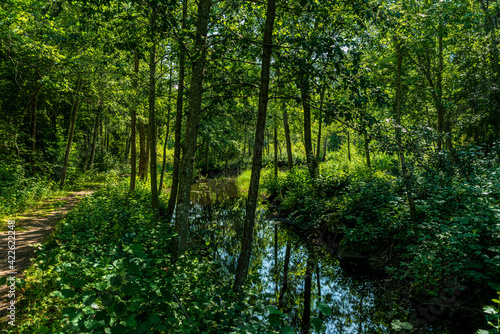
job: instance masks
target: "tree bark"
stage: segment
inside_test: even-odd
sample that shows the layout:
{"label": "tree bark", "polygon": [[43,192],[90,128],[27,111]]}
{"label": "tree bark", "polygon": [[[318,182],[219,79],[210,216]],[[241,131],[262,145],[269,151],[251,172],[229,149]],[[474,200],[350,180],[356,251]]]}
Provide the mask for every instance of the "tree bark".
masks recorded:
{"label": "tree bark", "polygon": [[[34,172],[35,163],[36,141],[36,125],[37,117],[38,97],[40,92],[43,85],[43,83],[42,83],[40,84],[39,84],[35,91],[34,95],[32,99],[31,112],[31,154],[32,172]],[[37,73],[38,75],[39,77],[39,73]]]}
{"label": "tree bark", "polygon": [[280,292],[278,303],[278,307],[282,310],[284,303],[284,296],[288,287],[288,275],[290,259],[291,251],[290,241],[287,241],[287,243],[285,253],[284,265],[282,281],[282,288]]}
{"label": "tree bark", "polygon": [[[87,128],[85,132],[84,147],[84,155],[85,153],[84,160],[84,171],[88,170],[87,169],[89,159],[90,149],[90,141],[89,137],[90,137],[89,131]],[[87,101],[87,106],[88,106],[88,102]],[[87,107],[87,112],[88,110],[88,108]]]}
{"label": "tree bark", "polygon": [[304,307],[302,319],[301,324],[301,334],[308,334],[309,332],[311,311],[311,299],[312,277],[314,270],[315,263],[314,262],[314,257],[312,253],[308,257],[305,276],[304,285]]}
{"label": "tree bark", "polygon": [[138,123],[139,137],[139,143],[140,147],[139,158],[139,171],[138,175],[141,180],[145,179],[146,174],[145,169],[146,171],[146,132],[144,123],[142,121]]}
{"label": "tree bark", "polygon": [[276,178],[278,175],[278,130],[278,125],[276,120],[277,116],[278,115],[275,115],[275,119],[273,127],[274,127],[274,174]]}
{"label": "tree bark", "polygon": [[351,162],[351,152],[350,145],[351,147],[350,142],[350,134],[348,129],[346,130],[347,132],[347,145],[348,161]]}
{"label": "tree bark", "polygon": [[206,58],[206,41],[211,3],[211,0],[199,0],[198,5],[198,11],[196,29],[196,36],[194,57],[192,65],[192,71],[189,95],[189,113],[186,122],[186,127],[183,145],[183,155],[180,163],[179,174],[179,184],[176,213],[175,229],[178,235],[175,239],[175,245],[177,256],[183,255],[187,249],[189,216],[190,192],[192,183],[194,168],[194,162],[197,145],[198,130],[201,117],[201,110],[203,91],[203,83]]}
{"label": "tree bark", "polygon": [[101,107],[102,102],[100,100],[99,102],[96,114],[96,118],[95,122],[94,129],[92,144],[90,160],[89,165],[89,170],[92,170],[93,165],[94,161],[96,148],[97,144],[97,139],[99,127],[99,123],[101,111],[102,105]]}
{"label": "tree bark", "polygon": [[246,207],[246,212],[241,250],[238,260],[237,270],[233,287],[233,291],[240,293],[247,276],[252,249],[253,233],[255,222],[255,214],[257,202],[259,183],[262,161],[262,151],[264,142],[265,124],[267,109],[269,88],[272,47],[272,38],[276,4],[274,0],[269,0],[267,5],[265,29],[264,33],[259,98],[257,121],[253,156],[251,177]]}
{"label": "tree bark", "polygon": [[312,178],[316,178],[317,174],[317,162],[314,157],[312,146],[311,125],[310,93],[310,85],[309,80],[306,73],[301,73],[300,83],[301,82],[300,87],[304,118],[304,143],[307,162],[309,173]]}
{"label": "tree bark", "polygon": [[277,297],[279,289],[278,283],[279,285],[278,272],[278,224],[274,222],[274,255],[275,263],[274,267],[275,271],[274,277],[275,281],[275,294]]}
{"label": "tree bark", "polygon": [[316,152],[317,156],[316,159],[318,163],[322,160],[320,159],[321,155],[321,142],[322,130],[323,110],[324,96],[326,88],[326,86],[321,89],[320,96],[320,109],[318,130],[317,147]]}
{"label": "tree bark", "polygon": [[71,110],[71,115],[68,133],[67,145],[66,150],[62,173],[60,184],[60,188],[63,189],[66,180],[68,163],[73,139],[76,121],[77,113],[79,107],[80,101],[79,93],[81,89],[83,80],[82,79],[78,79],[75,90],[75,93]]}
{"label": "tree bark", "polygon": [[364,134],[364,147],[366,159],[367,167],[370,168],[371,168],[371,164],[369,148],[369,141],[366,131]]}
{"label": "tree bark", "polygon": [[[137,163],[136,142],[136,127],[137,119],[136,121],[137,109],[137,103],[134,103],[131,113],[131,165],[130,188],[130,192],[133,192],[135,190],[137,171],[136,167]],[[134,52],[134,70],[135,76],[133,82],[134,90],[137,95],[138,91],[138,83],[139,61],[138,52],[136,49]]]}
{"label": "tree bark", "polygon": [[[175,207],[177,198],[179,178],[179,167],[181,155],[181,139],[182,125],[183,103],[184,88],[185,68],[185,54],[182,43],[180,43],[179,49],[179,68],[178,85],[176,107],[176,112],[174,136],[174,156],[173,161],[172,182],[170,194],[165,218],[167,223],[171,221]],[[188,0],[184,0],[183,2],[181,30],[186,30],[186,25]]]}
{"label": "tree bark", "polygon": [[[149,72],[150,76],[149,81],[149,142],[150,172],[151,202],[153,211],[156,216],[159,214],[159,199],[157,183],[157,145],[156,122],[155,118],[156,108],[155,104],[156,96],[156,41],[153,35],[152,45],[150,51]],[[156,8],[153,7],[151,12],[150,23],[151,30],[154,31],[156,27]]]}
{"label": "tree bark", "polygon": [[401,130],[401,111],[402,95],[401,90],[402,86],[401,82],[402,72],[402,64],[403,56],[401,43],[396,37],[395,45],[397,60],[396,65],[397,69],[395,89],[396,93],[395,95],[394,112],[396,124],[396,141],[398,148],[398,154],[400,159],[402,174],[405,185],[410,212],[410,216],[412,220],[416,220],[416,210],[412,190],[411,182],[409,177],[402,145]]}
{"label": "tree bark", "polygon": [[163,186],[164,175],[166,164],[167,157],[166,154],[167,144],[169,135],[170,123],[171,104],[172,84],[172,63],[170,63],[169,86],[169,91],[168,106],[166,131],[165,140],[163,148],[163,160],[161,172],[159,188],[158,192],[161,193]]}
{"label": "tree bark", "polygon": [[288,114],[286,108],[286,102],[283,98],[283,107],[282,105],[283,111],[283,117],[284,127],[286,146],[287,154],[288,168],[290,171],[293,167],[292,145],[291,143],[290,132],[288,121]]}
{"label": "tree bark", "polygon": [[148,178],[149,173],[148,172],[150,158],[150,154],[151,132],[151,128],[149,125],[149,121],[148,119],[148,123],[146,126],[146,144],[145,142],[146,148],[145,154],[144,169],[144,177],[146,181]]}
{"label": "tree bark", "polygon": [[328,140],[328,136],[325,135],[324,137],[323,152],[322,161],[326,161],[326,156]]}

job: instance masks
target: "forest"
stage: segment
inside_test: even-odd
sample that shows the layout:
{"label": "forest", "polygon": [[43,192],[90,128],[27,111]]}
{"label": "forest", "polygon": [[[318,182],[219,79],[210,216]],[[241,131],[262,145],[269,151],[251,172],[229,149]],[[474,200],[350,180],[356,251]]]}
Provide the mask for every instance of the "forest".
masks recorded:
{"label": "forest", "polygon": [[[2,247],[0,333],[430,333],[500,333],[500,2],[491,0],[1,0],[0,7],[0,221]],[[31,233],[29,217],[37,210],[46,216],[78,191],[87,194],[53,225],[47,224],[47,238]],[[34,257],[19,249],[31,238]]]}

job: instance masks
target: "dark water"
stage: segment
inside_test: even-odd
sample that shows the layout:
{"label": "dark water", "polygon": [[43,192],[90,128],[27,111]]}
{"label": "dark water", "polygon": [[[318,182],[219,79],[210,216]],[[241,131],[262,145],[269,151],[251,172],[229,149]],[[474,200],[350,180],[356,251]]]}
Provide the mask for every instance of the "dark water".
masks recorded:
{"label": "dark water", "polygon": [[[323,318],[326,328],[325,332],[330,334],[345,333],[404,333],[404,330],[396,331],[392,328],[392,321],[399,320],[404,323],[411,317],[414,323],[420,323],[420,333],[472,333],[476,331],[452,329],[450,320],[444,321],[430,312],[424,312],[428,308],[420,306],[420,312],[397,292],[405,287],[396,287],[384,276],[364,269],[362,263],[357,266],[358,270],[341,266],[335,254],[326,252],[324,247],[314,245],[296,232],[291,231],[284,223],[268,219],[265,206],[259,206],[250,273],[254,277],[249,291],[268,300],[276,306],[282,285],[286,248],[288,243],[291,251],[289,261],[288,288],[284,295],[283,311],[287,316],[286,321],[298,334],[304,306],[304,281],[308,257],[312,256],[316,265],[312,277],[311,320],[320,316],[318,306],[327,305],[332,311],[331,315]],[[213,180],[204,180],[196,184],[192,192],[193,216],[191,224],[191,235],[208,243],[207,252],[222,263],[221,270],[234,277],[238,258],[245,211],[245,201],[233,178],[221,178]]]}

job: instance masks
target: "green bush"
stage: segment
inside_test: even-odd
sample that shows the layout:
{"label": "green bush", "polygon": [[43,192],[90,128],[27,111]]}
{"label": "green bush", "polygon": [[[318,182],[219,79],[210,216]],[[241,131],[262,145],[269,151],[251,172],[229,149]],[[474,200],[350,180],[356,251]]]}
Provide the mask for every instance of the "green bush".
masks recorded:
{"label": "green bush", "polygon": [[26,177],[26,169],[21,160],[6,156],[0,156],[0,216],[11,215],[14,213],[22,211],[42,200],[48,197],[56,190],[56,186],[55,182],[40,176]]}

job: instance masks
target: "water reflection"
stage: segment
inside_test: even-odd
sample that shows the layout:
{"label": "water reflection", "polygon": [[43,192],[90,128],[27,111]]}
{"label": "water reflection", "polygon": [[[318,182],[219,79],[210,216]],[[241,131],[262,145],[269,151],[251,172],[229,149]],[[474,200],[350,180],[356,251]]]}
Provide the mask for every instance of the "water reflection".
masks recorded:
{"label": "water reflection", "polygon": [[[264,206],[258,209],[252,258],[248,276],[257,276],[249,288],[252,293],[267,298],[287,315],[286,322],[299,332],[304,315],[305,293],[310,282],[310,300],[311,320],[319,317],[323,319],[326,326],[325,332],[330,334],[351,333],[390,333],[392,319],[407,319],[409,312],[407,305],[399,305],[397,297],[385,289],[381,282],[366,274],[347,274],[341,268],[337,259],[317,246],[313,245],[278,221],[266,219]],[[190,232],[195,244],[205,251],[207,255],[219,261],[221,271],[231,276],[235,275],[245,214],[245,200],[241,198],[234,179],[218,179],[199,182],[192,194],[193,208]],[[325,317],[319,312],[321,303],[327,304],[333,311],[331,315]],[[306,283],[306,271],[311,279]],[[427,332],[432,333],[437,332],[429,327]],[[440,327],[440,333],[450,333]],[[311,268],[307,270],[308,261]]]}

